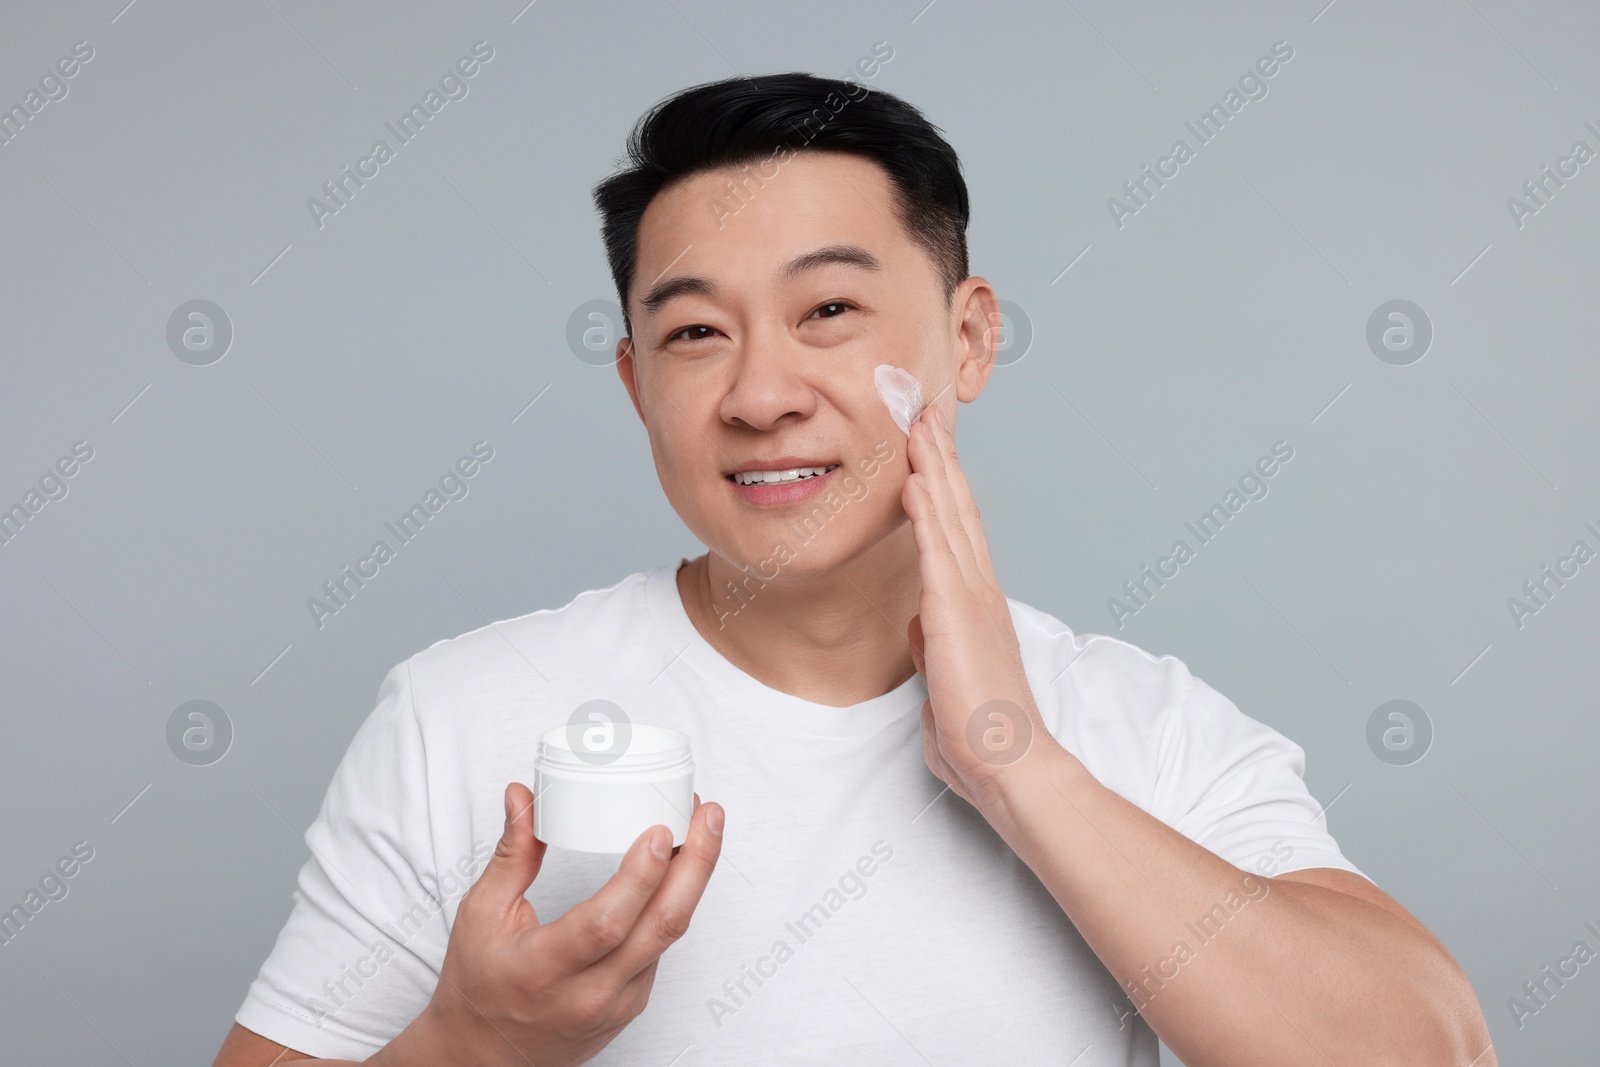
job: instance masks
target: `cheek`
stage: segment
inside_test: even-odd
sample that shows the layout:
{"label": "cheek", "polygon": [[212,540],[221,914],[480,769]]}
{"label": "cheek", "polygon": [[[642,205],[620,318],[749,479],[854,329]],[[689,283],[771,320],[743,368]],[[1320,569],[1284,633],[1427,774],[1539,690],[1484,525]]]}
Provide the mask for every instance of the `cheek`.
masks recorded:
{"label": "cheek", "polygon": [[890,364],[881,364],[874,368],[873,376],[876,392],[895,425],[902,434],[909,434],[910,426],[923,407],[923,392],[919,381],[916,376],[904,369]]}
{"label": "cheek", "polygon": [[651,447],[659,480],[669,499],[675,503],[691,501],[705,490],[703,484],[715,470],[715,463],[708,463],[703,453],[707,446],[682,417],[670,412],[662,423],[652,428],[650,434]]}
{"label": "cheek", "polygon": [[861,491],[862,498],[868,509],[895,512],[900,511],[903,486],[911,470],[904,440],[891,437],[879,441],[874,450],[856,461],[856,480],[864,487]]}

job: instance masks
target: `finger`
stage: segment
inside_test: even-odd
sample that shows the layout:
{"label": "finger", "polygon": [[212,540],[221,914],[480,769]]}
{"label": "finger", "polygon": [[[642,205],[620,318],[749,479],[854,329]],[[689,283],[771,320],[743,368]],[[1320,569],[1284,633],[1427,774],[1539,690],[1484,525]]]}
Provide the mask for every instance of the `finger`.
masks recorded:
{"label": "finger", "polygon": [[[698,792],[693,792],[693,807],[691,813],[692,820],[693,811],[697,811],[701,803],[702,803]],[[681,850],[682,845],[675,845],[672,849],[672,856],[675,858]]]}
{"label": "finger", "polygon": [[474,898],[473,909],[484,905],[501,916],[518,906],[541,867],[548,846],[534,836],[534,796],[527,786],[517,782],[508,783],[504,796],[505,818],[503,834],[484,870],[466,895]]}
{"label": "finger", "polygon": [[998,583],[993,570],[991,557],[979,510],[957,455],[953,433],[942,411],[935,411],[935,439],[942,457],[947,478],[963,528],[972,547],[976,561],[985,576],[998,588]]}
{"label": "finger", "polygon": [[637,1007],[638,1013],[642,1013],[653,987],[659,960],[652,961],[624,984],[619,994],[619,1001],[630,1009]]}
{"label": "finger", "polygon": [[970,491],[965,491],[966,483],[955,456],[953,438],[949,433],[944,413],[936,408],[929,415],[927,433],[934,457],[930,466],[936,475],[931,484],[931,490],[940,519],[949,529],[950,540],[966,577],[982,576],[983,568],[979,553],[982,525],[978,525],[979,539],[975,540],[971,533],[976,512],[974,503],[970,516],[957,489],[958,482],[965,493],[967,503],[971,503]]}
{"label": "finger", "polygon": [[626,939],[667,873],[670,859],[671,835],[667,827],[657,824],[642,832],[625,854],[618,870],[593,896],[575,905],[558,919],[546,925],[546,929],[558,935],[551,942],[551,951],[574,971],[587,967],[611,952]]}
{"label": "finger", "polygon": [[623,943],[596,966],[611,972],[610,978],[621,984],[653,964],[666,949],[687,931],[692,913],[699,904],[720,855],[723,833],[711,827],[711,817],[725,818],[720,804],[708,803],[695,812],[681,854],[673,860],[661,885]]}
{"label": "finger", "polygon": [[938,750],[937,739],[938,737],[936,719],[932,711],[931,700],[925,700],[921,710],[921,738],[925,763],[936,776],[942,777],[939,773],[944,761]]}
{"label": "finger", "polygon": [[948,596],[956,592],[964,580],[960,565],[950,543],[947,530],[939,520],[928,485],[929,474],[924,471],[908,475],[903,492],[903,505],[912,522],[914,540],[918,550],[919,571],[924,590]]}
{"label": "finger", "polygon": [[981,569],[978,565],[950,483],[948,464],[938,436],[937,424],[939,413],[935,408],[921,423],[921,429],[914,428],[914,442],[922,450],[922,461],[919,465],[919,480],[923,480],[933,504],[938,523],[944,530],[957,564],[964,579],[970,581],[981,576]]}

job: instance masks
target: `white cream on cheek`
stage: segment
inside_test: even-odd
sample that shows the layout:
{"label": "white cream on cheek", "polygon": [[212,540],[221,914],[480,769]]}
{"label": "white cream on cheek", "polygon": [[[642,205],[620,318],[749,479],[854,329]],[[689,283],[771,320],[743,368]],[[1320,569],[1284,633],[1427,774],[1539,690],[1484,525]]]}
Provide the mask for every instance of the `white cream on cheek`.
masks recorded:
{"label": "white cream on cheek", "polygon": [[908,372],[900,368],[886,364],[877,366],[874,371],[874,380],[879,394],[896,426],[904,433],[909,434],[910,426],[924,406],[921,389],[917,379]]}

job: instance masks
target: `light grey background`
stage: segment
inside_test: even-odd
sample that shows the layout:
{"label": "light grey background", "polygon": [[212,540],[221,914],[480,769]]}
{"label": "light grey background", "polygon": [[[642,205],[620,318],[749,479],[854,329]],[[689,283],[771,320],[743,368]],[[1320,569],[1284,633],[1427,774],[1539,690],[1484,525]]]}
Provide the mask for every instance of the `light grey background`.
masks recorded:
{"label": "light grey background", "polygon": [[[0,904],[9,908],[79,839],[96,854],[0,955],[0,1034],[9,1062],[208,1063],[287,912],[309,820],[386,667],[438,640],[699,551],[663,500],[642,431],[612,370],[584,364],[566,346],[567,317],[584,301],[613,298],[589,198],[637,115],[671,90],[734,73],[803,69],[840,76],[882,39],[894,56],[873,82],[920,106],[961,152],[972,197],[971,263],[1032,321],[1033,347],[961,415],[960,440],[1006,590],[1070,623],[1179,657],[1244,709],[1305,746],[1309,781],[1346,853],[1441,936],[1475,982],[1503,1064],[1566,1063],[1594,1049],[1600,976],[1588,966],[1520,1029],[1506,1001],[1598,925],[1594,661],[1600,628],[1600,563],[1589,563],[1519,629],[1506,601],[1600,523],[1594,368],[1600,161],[1588,164],[1519,228],[1506,202],[1600,123],[1593,5],[1473,0],[1205,4],[716,3],[704,0],[439,4],[94,2],[7,4],[0,27],[0,104],[12,105],[80,38],[95,55],[0,153],[4,363],[0,384],[0,508],[16,503],[80,439],[95,455],[0,553],[3,847]],[[496,457],[348,606],[318,630],[305,604],[481,438]],[[1281,438],[1295,457],[1144,609],[1118,629],[1106,603]],[[305,204],[480,39],[495,58],[320,230]],[[1295,58],[1135,216],[1116,226],[1106,204],[1281,39]],[[216,701],[236,731],[225,759],[197,768],[168,750],[168,716],[189,699]],[[168,350],[167,317],[192,298],[220,304],[236,332],[225,358],[198,368]],[[1367,348],[1367,317],[1392,298],[1420,304],[1436,333],[1424,359],[1393,367]],[[1417,702],[1436,733],[1425,759],[1392,767],[1367,746],[1368,716],[1397,697]]]}

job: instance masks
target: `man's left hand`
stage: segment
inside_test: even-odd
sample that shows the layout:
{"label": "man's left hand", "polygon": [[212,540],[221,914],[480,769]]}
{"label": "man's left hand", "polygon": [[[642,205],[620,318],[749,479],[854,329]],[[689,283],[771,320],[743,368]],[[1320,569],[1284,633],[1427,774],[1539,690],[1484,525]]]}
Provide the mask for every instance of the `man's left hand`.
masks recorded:
{"label": "man's left hand", "polygon": [[931,771],[975,807],[995,797],[1005,774],[1034,749],[1057,746],[1042,721],[1023,670],[1019,644],[1006,597],[999,588],[978,510],[956,456],[954,441],[941,410],[930,406],[912,423],[907,446],[912,470],[903,487],[902,504],[913,524],[922,582],[919,611],[907,628],[915,666],[925,677],[930,697],[922,708],[924,755]]}

